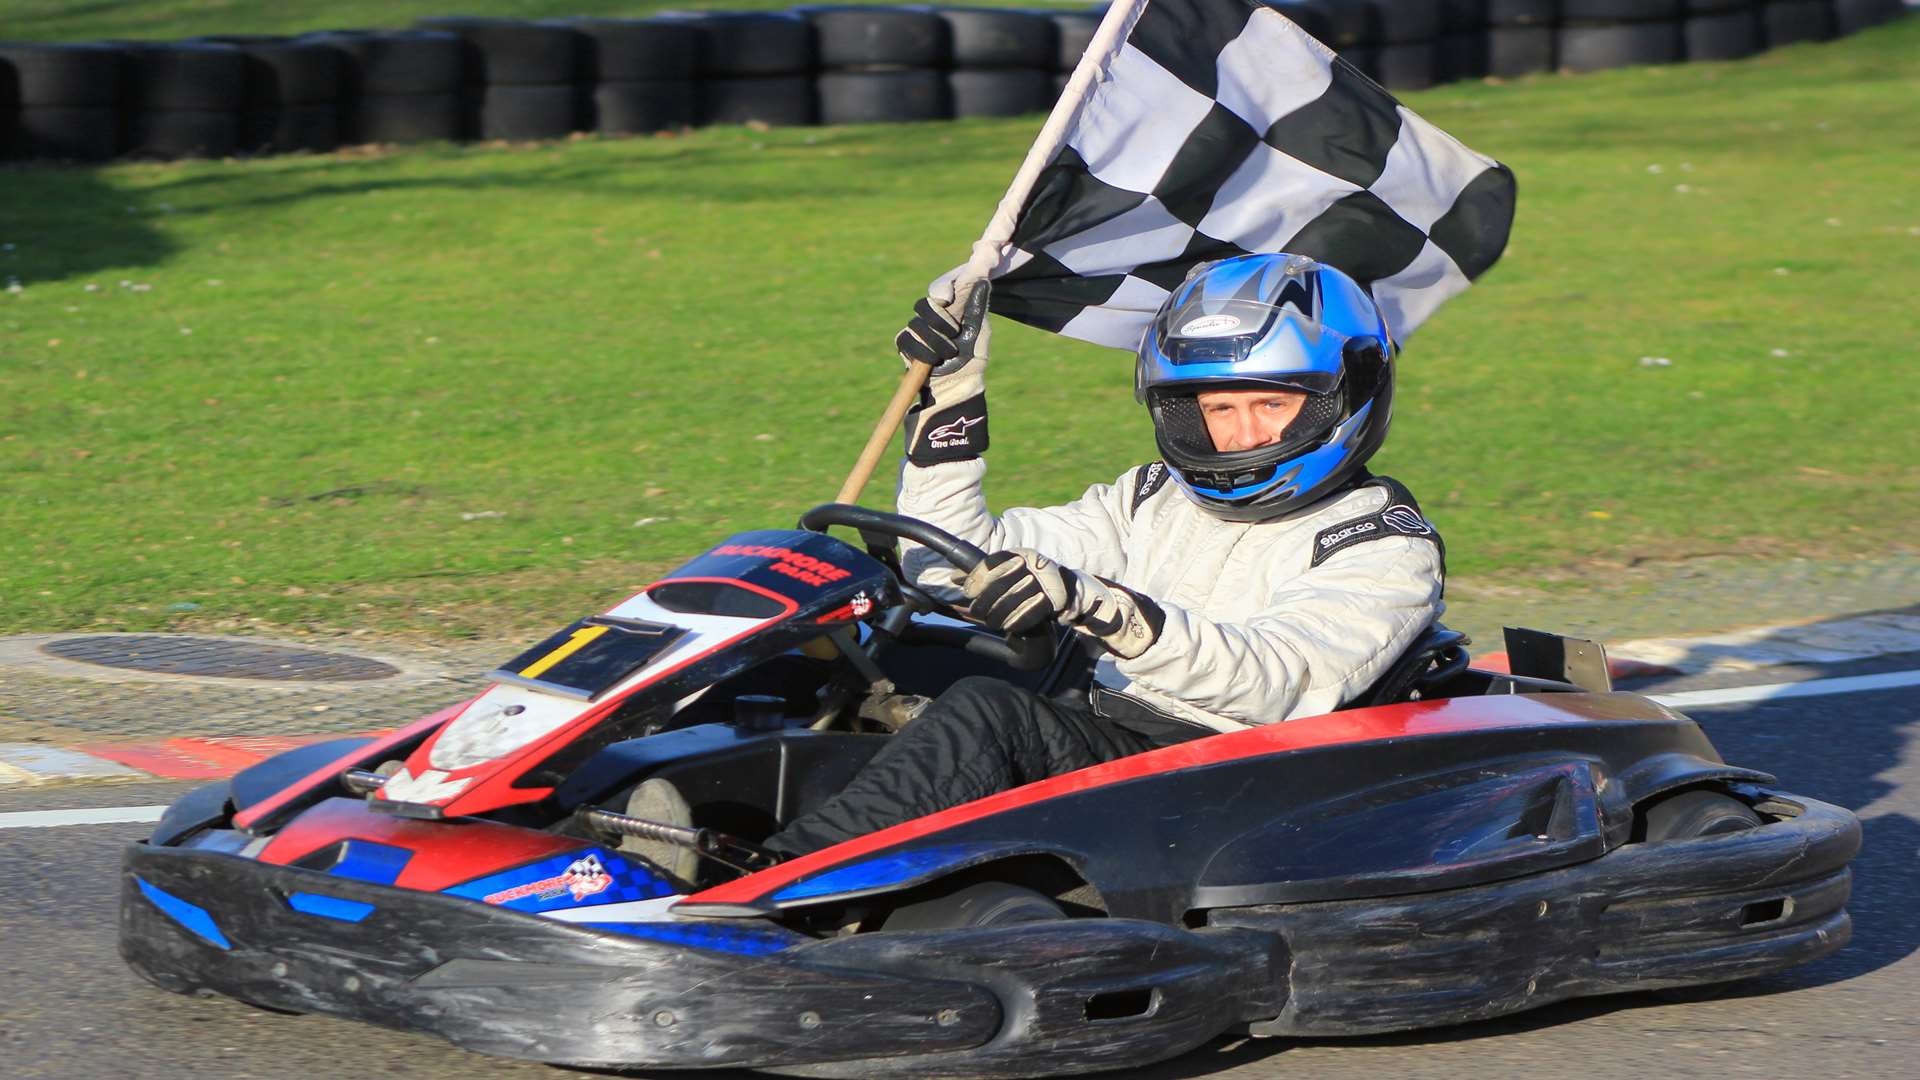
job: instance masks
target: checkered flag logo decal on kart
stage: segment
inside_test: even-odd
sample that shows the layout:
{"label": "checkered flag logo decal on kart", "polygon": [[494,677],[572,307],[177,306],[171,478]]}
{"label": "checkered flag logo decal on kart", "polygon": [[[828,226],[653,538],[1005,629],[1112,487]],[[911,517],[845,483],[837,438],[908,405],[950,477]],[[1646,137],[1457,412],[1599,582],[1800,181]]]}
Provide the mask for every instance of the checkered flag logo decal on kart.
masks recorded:
{"label": "checkered flag logo decal on kart", "polygon": [[1103,54],[1083,57],[1095,76],[1066,119],[1065,133],[1028,191],[994,269],[993,311],[1072,338],[1132,350],[1155,310],[1197,262],[1256,252],[1295,252],[1330,262],[1369,288],[1400,339],[1492,265],[1507,243],[1516,189],[1511,171],[1422,119],[1279,13],[1243,0],[1119,0],[1126,29]]}

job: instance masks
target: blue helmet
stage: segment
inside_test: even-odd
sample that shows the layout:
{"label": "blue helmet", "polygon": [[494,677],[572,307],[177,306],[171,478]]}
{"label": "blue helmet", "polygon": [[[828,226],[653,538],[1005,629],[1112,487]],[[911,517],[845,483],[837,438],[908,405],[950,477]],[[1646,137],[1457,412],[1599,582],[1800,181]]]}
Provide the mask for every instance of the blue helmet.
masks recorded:
{"label": "blue helmet", "polygon": [[[1284,254],[1254,254],[1198,265],[1159,309],[1138,350],[1135,396],[1149,406],[1159,449],[1173,476],[1197,504],[1227,521],[1257,521],[1280,516],[1324,498],[1352,481],[1385,438],[1390,419],[1394,341],[1368,293],[1346,273],[1308,257]],[[1241,451],[1217,451],[1195,398],[1205,390],[1265,388],[1305,392],[1308,400],[1278,443]]]}

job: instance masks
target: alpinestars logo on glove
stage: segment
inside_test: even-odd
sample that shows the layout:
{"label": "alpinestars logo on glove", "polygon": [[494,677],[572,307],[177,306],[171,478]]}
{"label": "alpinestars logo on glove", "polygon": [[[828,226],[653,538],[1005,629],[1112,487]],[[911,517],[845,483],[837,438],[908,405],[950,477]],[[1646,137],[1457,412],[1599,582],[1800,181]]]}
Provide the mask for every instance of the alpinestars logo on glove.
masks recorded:
{"label": "alpinestars logo on glove", "polygon": [[961,417],[934,429],[928,433],[928,445],[935,449],[943,449],[966,444],[968,430],[985,420],[985,415],[977,417]]}

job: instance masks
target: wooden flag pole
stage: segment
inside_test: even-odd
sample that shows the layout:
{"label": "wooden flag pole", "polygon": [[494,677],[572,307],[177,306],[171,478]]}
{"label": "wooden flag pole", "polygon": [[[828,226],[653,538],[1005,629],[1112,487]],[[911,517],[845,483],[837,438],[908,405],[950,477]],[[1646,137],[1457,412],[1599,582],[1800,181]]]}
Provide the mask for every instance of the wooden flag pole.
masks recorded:
{"label": "wooden flag pole", "polygon": [[[951,273],[953,298],[963,296],[970,283],[987,279],[998,266],[1014,232],[1017,217],[1045,165],[1065,139],[1065,133],[1107,60],[1137,21],[1148,0],[1119,0],[1111,5],[995,211],[980,239],[974,242],[969,261]],[[855,503],[931,372],[930,365],[909,361],[898,388],[834,501]]]}
{"label": "wooden flag pole", "polygon": [[900,382],[863,450],[833,501],[841,503],[856,503],[863,490],[932,370],[931,365],[909,360]]}

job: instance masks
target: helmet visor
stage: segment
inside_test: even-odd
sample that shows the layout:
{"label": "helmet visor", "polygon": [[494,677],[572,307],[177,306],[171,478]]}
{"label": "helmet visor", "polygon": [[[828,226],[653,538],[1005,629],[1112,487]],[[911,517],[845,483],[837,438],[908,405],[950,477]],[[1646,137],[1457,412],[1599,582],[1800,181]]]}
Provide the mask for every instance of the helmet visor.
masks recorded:
{"label": "helmet visor", "polygon": [[1345,337],[1302,315],[1294,306],[1281,307],[1245,299],[1225,299],[1187,304],[1158,316],[1152,329],[1152,358],[1143,371],[1145,389],[1167,384],[1236,383],[1283,388],[1314,394],[1329,394],[1339,385]]}

